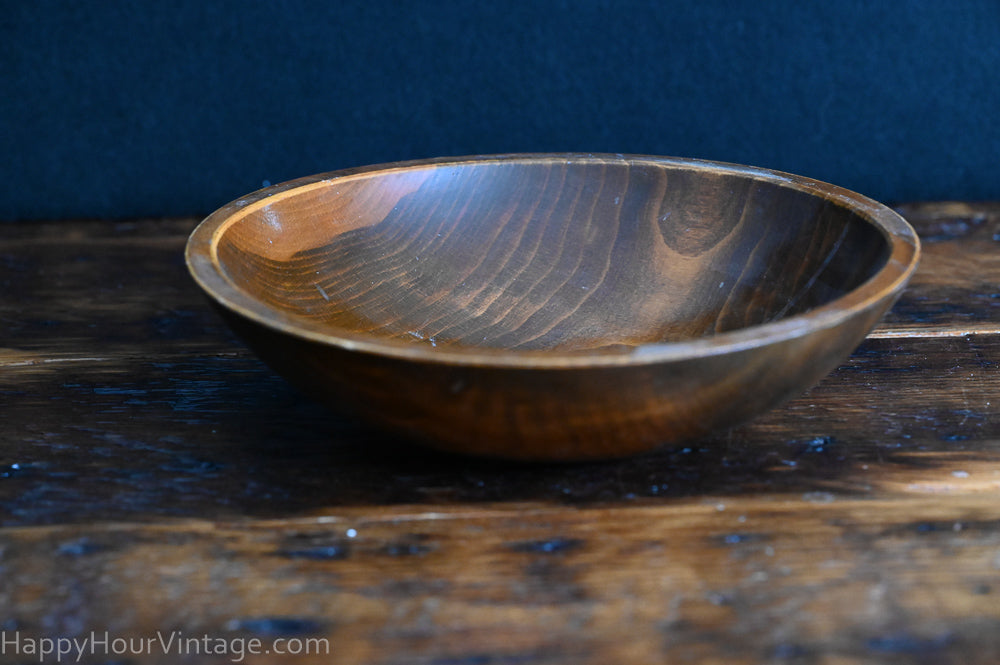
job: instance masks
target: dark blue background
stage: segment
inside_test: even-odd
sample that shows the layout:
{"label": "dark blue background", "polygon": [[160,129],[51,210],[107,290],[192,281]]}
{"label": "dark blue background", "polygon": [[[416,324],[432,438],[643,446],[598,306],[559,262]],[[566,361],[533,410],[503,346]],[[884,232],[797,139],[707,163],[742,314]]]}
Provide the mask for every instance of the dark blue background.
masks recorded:
{"label": "dark blue background", "polygon": [[318,2],[203,2],[174,3],[39,1],[5,2],[0,13],[0,219],[202,214],[267,182],[368,163],[435,156],[518,151],[634,152],[715,159],[780,169],[839,184],[882,200],[1000,198],[1000,3],[995,0],[940,2],[849,0],[834,2],[701,0],[697,2],[594,1]]}

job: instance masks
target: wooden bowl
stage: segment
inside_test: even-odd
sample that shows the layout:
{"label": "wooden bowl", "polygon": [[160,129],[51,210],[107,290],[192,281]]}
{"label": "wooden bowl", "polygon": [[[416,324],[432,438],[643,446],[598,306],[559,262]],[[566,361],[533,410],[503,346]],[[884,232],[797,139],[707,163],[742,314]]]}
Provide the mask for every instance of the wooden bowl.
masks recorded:
{"label": "wooden bowl", "polygon": [[312,176],[263,189],[218,209],[193,232],[187,247],[188,268],[231,325],[260,357],[308,394],[439,449],[507,458],[565,460],[624,456],[735,425],[807,389],[844,360],[897,298],[918,262],[919,242],[912,228],[889,208],[838,187],[764,169],[661,157],[552,154],[439,159],[366,167]]}

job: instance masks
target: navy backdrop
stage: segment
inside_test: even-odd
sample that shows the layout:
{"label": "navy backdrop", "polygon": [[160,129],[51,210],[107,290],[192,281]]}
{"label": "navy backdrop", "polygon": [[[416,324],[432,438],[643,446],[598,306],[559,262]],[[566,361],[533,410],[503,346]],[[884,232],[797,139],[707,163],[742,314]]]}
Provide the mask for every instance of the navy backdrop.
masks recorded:
{"label": "navy backdrop", "polygon": [[0,219],[201,215],[262,184],[354,165],[433,156],[520,151],[630,152],[706,158],[776,168],[843,185],[882,200],[1000,197],[1000,3],[996,0],[912,1],[841,0],[835,2],[702,0],[698,2],[582,1],[326,2],[111,2],[25,1],[0,2]]}

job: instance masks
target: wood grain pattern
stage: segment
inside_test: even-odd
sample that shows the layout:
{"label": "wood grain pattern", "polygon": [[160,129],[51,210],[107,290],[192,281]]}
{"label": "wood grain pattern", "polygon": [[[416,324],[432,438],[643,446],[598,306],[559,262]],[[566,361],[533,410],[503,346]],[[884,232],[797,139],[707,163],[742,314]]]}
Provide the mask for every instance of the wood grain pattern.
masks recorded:
{"label": "wood grain pattern", "polygon": [[[442,166],[414,171],[410,188],[398,187],[399,174],[380,175],[306,191],[307,201],[288,198],[241,215],[218,242],[218,261],[232,281],[282,312],[323,323],[333,335],[355,333],[412,344],[517,350],[590,351],[690,339],[764,323],[823,305],[855,288],[885,263],[888,246],[875,228],[825,199],[732,174],[691,173],[679,168],[599,162],[511,163]],[[368,209],[343,212],[339,202],[381,201]]]}
{"label": "wood grain pattern", "polygon": [[[0,592],[0,602],[15,610],[6,616],[23,635],[88,633],[90,629],[141,638],[155,625],[166,631],[260,640],[316,638],[326,640],[330,653],[252,658],[248,662],[305,663],[625,663],[680,662],[753,664],[762,662],[909,663],[990,663],[1000,649],[994,563],[1000,543],[998,512],[966,497],[944,503],[935,498],[902,502],[807,502],[794,506],[750,499],[619,510],[596,508],[576,512],[526,507],[516,512],[397,512],[389,516],[347,511],[325,522],[285,520],[250,524],[182,522],[171,525],[9,530],[2,535],[6,564],[19,572]],[[144,662],[178,662],[177,655],[135,659]],[[909,514],[901,523],[894,518],[903,507]]]}
{"label": "wood grain pattern", "polygon": [[[841,362],[891,305],[915,265],[919,249],[911,228],[890,211],[842,190],[779,174],[731,166],[645,157],[562,155],[436,160],[318,176],[257,193],[214,212],[193,235],[187,254],[194,277],[219,304],[228,322],[267,362],[309,394],[434,447],[490,456],[538,460],[618,457],[715,431],[745,420],[806,389]],[[363,210],[354,201],[379,201]]]}
{"label": "wood grain pattern", "polygon": [[[808,393],[740,428],[623,460],[569,465],[522,465],[428,453],[326,411],[290,388],[229,333],[185,274],[181,251],[196,220],[12,224],[0,232],[0,629],[27,637],[84,637],[92,630],[118,637],[152,637],[159,630],[226,638],[326,638],[330,654],[248,656],[249,663],[523,664],[688,662],[709,663],[993,665],[1000,659],[1000,502],[1000,329],[983,286],[1000,283],[992,235],[1000,232],[997,204],[918,204],[899,208],[925,237],[923,265],[885,323],[845,363]],[[220,663],[229,657],[152,654],[87,657],[82,662]],[[38,662],[6,652],[0,662]]]}

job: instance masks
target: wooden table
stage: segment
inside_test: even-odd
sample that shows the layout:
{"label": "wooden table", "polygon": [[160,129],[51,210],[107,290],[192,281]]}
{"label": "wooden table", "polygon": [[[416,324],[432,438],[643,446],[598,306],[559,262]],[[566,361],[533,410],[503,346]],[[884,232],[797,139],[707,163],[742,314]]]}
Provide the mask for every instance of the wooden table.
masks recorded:
{"label": "wooden table", "polygon": [[921,271],[890,316],[841,368],[806,395],[746,426],[718,436],[614,463],[538,466],[462,459],[416,449],[332,415],[299,396],[228,334],[186,274],[181,251],[196,219],[14,224],[0,227],[0,637],[0,662],[38,662],[46,638],[97,638],[80,662],[230,662],[241,643],[272,651],[245,662],[471,665],[677,663],[990,663],[1000,659],[1000,204],[901,205],[925,241]]}

